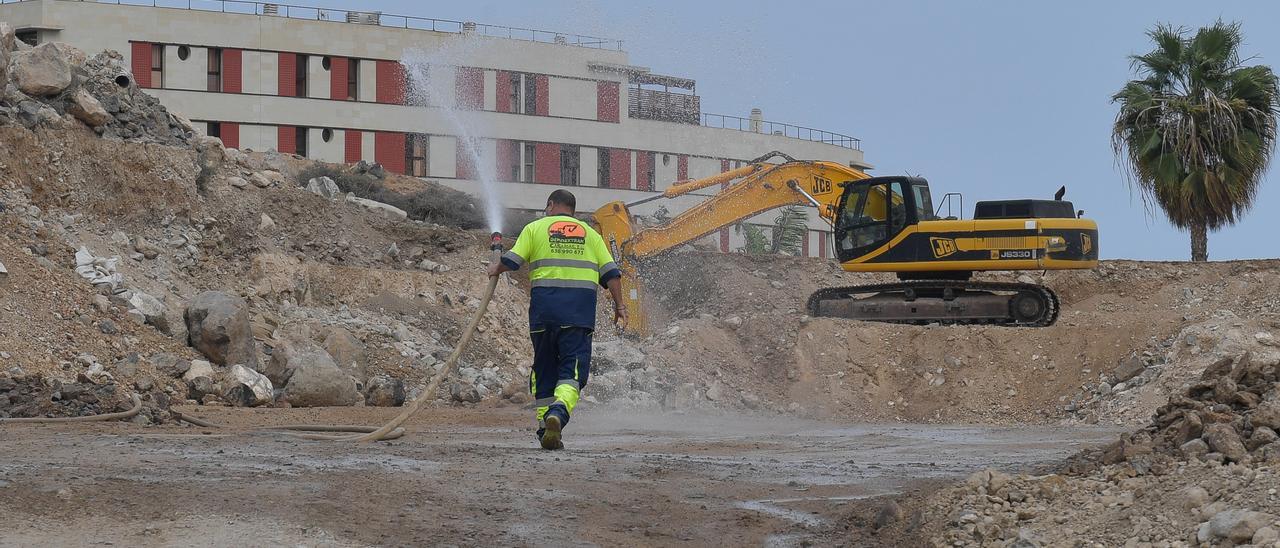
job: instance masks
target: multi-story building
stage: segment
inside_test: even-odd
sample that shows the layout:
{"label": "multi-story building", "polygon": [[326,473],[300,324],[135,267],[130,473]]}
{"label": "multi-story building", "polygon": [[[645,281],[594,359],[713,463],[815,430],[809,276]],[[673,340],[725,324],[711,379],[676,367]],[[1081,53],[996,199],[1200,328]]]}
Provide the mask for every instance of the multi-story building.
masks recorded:
{"label": "multi-story building", "polygon": [[[27,43],[62,41],[91,53],[106,49],[119,50],[130,62],[136,83],[231,147],[292,153],[333,162],[377,161],[389,170],[439,181],[454,188],[479,194],[481,178],[493,179],[504,207],[541,210],[550,185],[573,185],[583,211],[613,200],[635,201],[677,180],[715,175],[769,151],[779,150],[799,158],[824,159],[867,168],[858,139],[835,133],[763,120],[758,111],[745,118],[703,113],[693,79],[660,75],[632,64],[619,41],[578,35],[416,17],[228,0],[164,2],[145,6],[74,0],[3,0],[0,13]],[[828,256],[827,226],[813,215],[804,251],[811,256]],[[648,214],[661,205],[674,215],[705,197],[696,195],[638,207],[637,214]],[[741,235],[726,229],[717,236],[722,251],[741,247]]]}

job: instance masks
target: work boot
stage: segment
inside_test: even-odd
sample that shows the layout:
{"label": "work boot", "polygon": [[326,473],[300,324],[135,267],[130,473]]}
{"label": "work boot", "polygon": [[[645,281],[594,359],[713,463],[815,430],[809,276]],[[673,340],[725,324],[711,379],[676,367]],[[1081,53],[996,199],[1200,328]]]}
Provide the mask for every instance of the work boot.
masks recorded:
{"label": "work boot", "polygon": [[563,449],[563,444],[561,440],[561,431],[562,427],[560,419],[557,415],[548,414],[545,418],[545,426],[541,433],[540,440],[541,447],[546,450],[556,450]]}

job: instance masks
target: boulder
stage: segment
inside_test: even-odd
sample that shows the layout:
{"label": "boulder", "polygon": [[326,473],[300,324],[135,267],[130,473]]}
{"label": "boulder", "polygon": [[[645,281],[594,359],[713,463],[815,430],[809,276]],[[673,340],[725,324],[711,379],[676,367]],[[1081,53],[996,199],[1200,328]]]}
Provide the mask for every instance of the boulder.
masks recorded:
{"label": "boulder", "polygon": [[260,214],[260,222],[258,226],[258,231],[262,232],[274,230],[276,228],[276,224],[272,218],[265,213]]}
{"label": "boulder", "polygon": [[167,316],[167,311],[165,305],[158,299],[140,291],[135,290],[129,300],[129,308],[141,312],[145,318],[145,322],[153,326],[158,330],[166,334],[171,334],[171,328]]}
{"label": "boulder", "polygon": [[146,259],[155,259],[162,251],[160,247],[140,236],[134,240],[134,250],[138,253],[142,254]]}
{"label": "boulder", "polygon": [[320,363],[313,363],[294,369],[284,389],[284,397],[289,404],[296,407],[351,406],[363,401],[363,397],[358,390],[355,380],[330,362],[328,364]]}
{"label": "boulder", "polygon": [[258,364],[250,323],[249,307],[241,297],[218,291],[207,291],[197,296],[186,309],[184,316],[190,345],[200,351],[212,361],[221,365],[242,364],[256,371]]}
{"label": "boulder", "polygon": [[56,95],[64,91],[72,82],[72,68],[62,51],[52,43],[44,43],[28,51],[14,54],[11,64],[12,72],[11,76],[19,91],[31,96],[44,97]]}
{"label": "boulder", "polygon": [[69,63],[73,69],[83,66],[87,62],[88,58],[87,54],[83,51],[65,42],[51,42],[47,44],[52,48],[57,51],[59,55]]}
{"label": "boulder", "polygon": [[403,405],[407,399],[404,384],[401,380],[382,374],[370,378],[365,389],[365,405],[383,407],[394,407]]}
{"label": "boulder", "polygon": [[482,399],[477,389],[473,385],[460,382],[455,382],[450,384],[450,394],[452,401],[460,403],[479,403]]}
{"label": "boulder", "polygon": [[1274,517],[1265,513],[1247,510],[1234,509],[1218,512],[1209,520],[1209,532],[1212,537],[1226,539],[1236,543],[1244,543],[1251,542],[1256,532],[1274,521]]}
{"label": "boulder", "polygon": [[202,397],[215,391],[215,380],[216,374],[211,363],[204,360],[193,360],[188,370],[183,374],[182,379],[188,388],[187,398],[199,401]]}
{"label": "boulder", "polygon": [[266,188],[271,186],[272,182],[262,172],[256,172],[249,176],[249,182],[255,186],[261,188]]}
{"label": "boulder", "polygon": [[1239,463],[1247,461],[1249,454],[1238,433],[1230,424],[1215,423],[1205,427],[1203,438],[1212,450],[1221,454],[1230,461]]}
{"label": "boulder", "polygon": [[1269,401],[1261,404],[1255,409],[1249,417],[1254,426],[1264,426],[1274,430],[1280,430],[1280,401]]}
{"label": "boulder", "polygon": [[90,127],[99,127],[107,124],[112,120],[111,116],[96,98],[83,89],[78,89],[71,97],[66,111]]}
{"label": "boulder", "polygon": [[305,188],[307,191],[330,200],[338,199],[342,193],[339,187],[330,177],[323,176],[310,179]]}
{"label": "boulder", "polygon": [[267,404],[273,400],[273,385],[267,377],[240,364],[231,366],[223,382],[224,391],[222,396],[224,400],[236,406],[249,407]]}
{"label": "boulder", "polygon": [[403,220],[407,219],[407,213],[403,210],[391,205],[376,201],[349,195],[347,201],[361,206],[379,214],[391,220]]}
{"label": "boulder", "polygon": [[262,372],[278,387],[285,387],[290,383],[293,375],[299,370],[310,367],[330,367],[341,370],[325,350],[311,341],[304,338],[291,338],[277,344],[273,349],[271,358]]}
{"label": "boulder", "polygon": [[1125,382],[1139,375],[1144,370],[1145,365],[1141,358],[1135,355],[1132,355],[1122,360],[1117,368],[1113,371],[1113,375],[1115,382]]}
{"label": "boulder", "polygon": [[593,343],[593,361],[597,363],[600,370],[608,370],[614,368],[636,369],[643,368],[646,358],[645,354],[633,345],[623,340],[608,340]]}
{"label": "boulder", "polygon": [[0,21],[0,52],[12,52],[17,48],[16,33],[12,26],[5,22]]}
{"label": "boulder", "polygon": [[365,347],[362,342],[345,329],[335,326],[328,334],[323,342],[323,347],[336,365],[359,382],[363,383],[367,377],[367,365],[368,361]]}

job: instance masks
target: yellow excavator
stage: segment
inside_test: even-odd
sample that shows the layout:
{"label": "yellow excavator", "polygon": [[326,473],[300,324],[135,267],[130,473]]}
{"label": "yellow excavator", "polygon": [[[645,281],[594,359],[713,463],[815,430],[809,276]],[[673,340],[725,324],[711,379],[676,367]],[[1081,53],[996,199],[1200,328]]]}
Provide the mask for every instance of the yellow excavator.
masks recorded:
{"label": "yellow excavator", "polygon": [[[1082,217],[1064,197],[1065,187],[1051,200],[1027,199],[977,202],[972,220],[938,216],[925,178],[901,176],[872,177],[862,171],[834,162],[796,160],[780,152],[772,152],[736,169],[701,179],[677,181],[661,194],[631,203],[611,202],[596,210],[593,221],[622,269],[624,296],[631,320],[628,331],[641,335],[649,331],[641,300],[642,282],[637,276],[637,263],[769,210],[793,204],[816,206],[820,217],[832,225],[835,253],[845,271],[897,273],[898,283],[826,288],[811,295],[807,306],[809,315],[876,321],[915,323],[980,323],[1039,327],[1053,325],[1059,313],[1059,302],[1053,290],[1036,284],[971,281],[974,272],[1090,269],[1098,263],[1098,233],[1096,223]],[[629,208],[655,200],[672,198],[717,185],[723,189],[660,226],[637,229]]]}

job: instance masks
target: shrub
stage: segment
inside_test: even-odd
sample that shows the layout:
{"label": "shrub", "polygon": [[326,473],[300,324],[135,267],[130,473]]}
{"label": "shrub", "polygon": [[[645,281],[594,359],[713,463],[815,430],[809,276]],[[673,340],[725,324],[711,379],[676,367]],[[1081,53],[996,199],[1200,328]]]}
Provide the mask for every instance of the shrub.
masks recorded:
{"label": "shrub", "polygon": [[411,193],[403,193],[388,189],[381,179],[369,173],[360,173],[339,169],[330,165],[318,164],[302,171],[298,176],[299,186],[304,186],[313,178],[330,177],[342,191],[351,193],[358,197],[389,204],[405,211],[410,219],[466,229],[482,228],[486,225],[481,209],[470,195],[428,181],[426,189]]}

